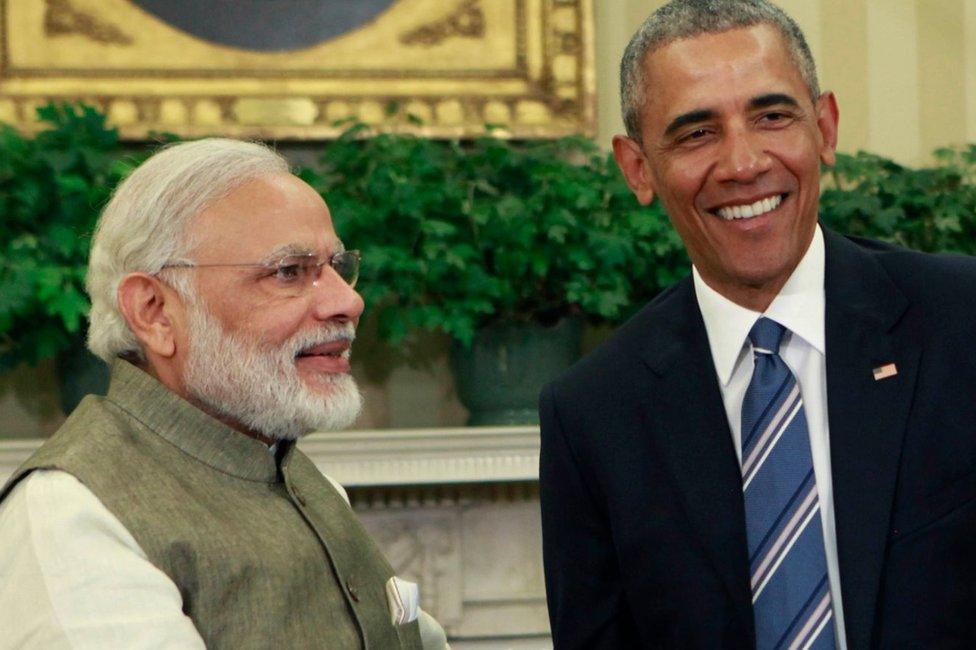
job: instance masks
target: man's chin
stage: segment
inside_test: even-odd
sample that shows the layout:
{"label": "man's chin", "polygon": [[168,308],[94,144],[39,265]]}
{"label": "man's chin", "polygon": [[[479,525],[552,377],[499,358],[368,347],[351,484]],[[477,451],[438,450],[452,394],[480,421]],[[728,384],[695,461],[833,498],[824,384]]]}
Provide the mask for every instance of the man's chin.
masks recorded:
{"label": "man's chin", "polygon": [[353,377],[349,374],[324,373],[308,378],[302,378],[302,382],[306,389],[309,398],[322,400],[327,405],[306,433],[317,431],[337,431],[351,426],[360,415],[363,405],[363,398]]}

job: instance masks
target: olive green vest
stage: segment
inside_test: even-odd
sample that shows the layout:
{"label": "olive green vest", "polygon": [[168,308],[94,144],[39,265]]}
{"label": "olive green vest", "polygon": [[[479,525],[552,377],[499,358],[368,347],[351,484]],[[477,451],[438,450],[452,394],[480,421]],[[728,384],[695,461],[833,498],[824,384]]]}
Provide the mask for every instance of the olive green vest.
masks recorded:
{"label": "olive green vest", "polygon": [[116,361],[107,397],[87,396],[58,432],[21,466],[0,493],[0,501],[19,480],[35,469],[59,469],[78,477],[127,528],[153,563],[170,577],[182,595],[184,612],[190,617],[209,648],[422,648],[417,621],[399,626],[393,625],[384,585],[394,572],[337,490],[292,443],[282,443],[276,459],[263,444],[229,428],[180,398],[146,373],[125,361]]}

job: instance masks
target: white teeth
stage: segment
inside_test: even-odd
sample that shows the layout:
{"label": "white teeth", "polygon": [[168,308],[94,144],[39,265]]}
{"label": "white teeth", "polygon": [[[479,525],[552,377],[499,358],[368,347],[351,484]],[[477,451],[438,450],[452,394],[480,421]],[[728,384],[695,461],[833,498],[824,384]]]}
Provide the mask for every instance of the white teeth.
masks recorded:
{"label": "white teeth", "polygon": [[718,216],[726,220],[749,218],[762,215],[775,209],[782,203],[782,195],[777,195],[759,200],[752,204],[725,207],[721,208],[717,211]]}

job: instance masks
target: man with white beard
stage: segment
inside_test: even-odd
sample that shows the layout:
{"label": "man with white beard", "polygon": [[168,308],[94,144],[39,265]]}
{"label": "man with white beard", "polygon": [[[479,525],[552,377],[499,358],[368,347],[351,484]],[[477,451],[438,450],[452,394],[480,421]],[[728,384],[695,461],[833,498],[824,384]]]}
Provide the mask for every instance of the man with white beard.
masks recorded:
{"label": "man with white beard", "polygon": [[294,445],[297,438],[313,430],[334,430],[350,425],[361,410],[361,396],[349,372],[349,353],[364,303],[354,288],[359,268],[359,252],[346,250],[334,230],[327,206],[313,189],[289,173],[286,161],[265,146],[222,139],[208,139],[169,147],[147,160],[121,184],[97,223],[86,282],[92,302],[88,347],[111,365],[112,377],[107,397],[87,396],[56,434],[17,470],[0,495],[0,646],[59,648],[311,648],[414,648],[447,647],[441,627],[420,609],[415,586],[399,579],[356,518],[341,488],[322,475]]}

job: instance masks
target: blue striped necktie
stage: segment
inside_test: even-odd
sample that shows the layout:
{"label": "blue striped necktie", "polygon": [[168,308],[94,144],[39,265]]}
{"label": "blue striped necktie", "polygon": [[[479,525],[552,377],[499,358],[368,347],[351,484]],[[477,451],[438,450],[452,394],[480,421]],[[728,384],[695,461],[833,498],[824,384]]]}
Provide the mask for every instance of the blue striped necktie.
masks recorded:
{"label": "blue striped necktie", "polygon": [[834,626],[817,487],[812,462],[808,429],[799,387],[794,376],[778,354],[785,328],[772,320],[760,318],[749,333],[756,365],[742,405],[742,471],[753,606],[758,650],[777,649],[834,649]]}

